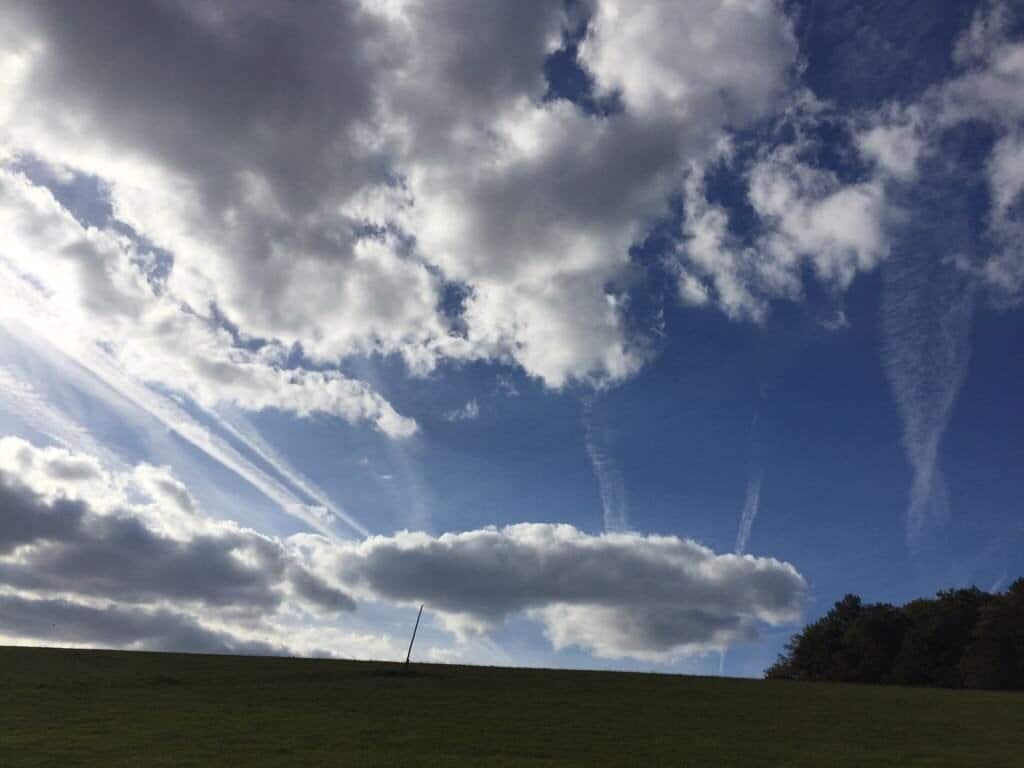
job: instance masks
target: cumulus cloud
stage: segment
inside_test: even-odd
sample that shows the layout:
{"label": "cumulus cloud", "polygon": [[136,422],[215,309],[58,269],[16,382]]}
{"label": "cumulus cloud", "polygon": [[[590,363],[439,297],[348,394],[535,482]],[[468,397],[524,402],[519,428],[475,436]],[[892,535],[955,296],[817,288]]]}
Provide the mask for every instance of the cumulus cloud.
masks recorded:
{"label": "cumulus cloud", "polygon": [[[487,360],[516,365],[548,387],[619,382],[641,369],[649,349],[627,322],[633,267],[629,250],[666,214],[690,167],[702,167],[719,154],[725,135],[773,115],[793,82],[798,53],[790,22],[773,0],[690,2],[685,14],[669,4],[598,2],[577,6],[585,22],[576,64],[593,88],[576,103],[548,90],[545,60],[575,34],[565,3],[363,2],[233,4],[146,0],[124,6],[43,2],[6,4],[0,12],[0,284],[7,300],[0,317],[27,325],[44,308],[52,343],[321,531],[332,508],[317,489],[276,459],[273,450],[221,415],[223,408],[280,410],[301,417],[325,413],[397,438],[412,436],[418,425],[345,370],[367,356],[399,356],[413,375],[427,374],[442,361]],[[383,599],[404,599],[351,577],[364,554],[353,545],[312,537],[340,564],[332,571],[308,567],[288,543],[206,520],[186,487],[158,467],[116,473],[84,458],[7,445],[17,481],[5,485],[26,522],[2,565],[22,617],[63,600],[84,610],[105,596],[128,602],[166,623],[163,610],[208,622],[211,607],[280,612],[287,597],[332,610],[351,607],[346,577]],[[749,636],[756,623],[792,617],[802,583],[791,567],[752,559],[725,561],[687,541],[648,574],[690,591],[680,607],[663,592],[642,605],[627,606],[628,586],[585,594],[573,558],[605,545],[629,569],[662,546],[661,539],[628,535],[620,542],[553,527],[532,534],[564,543],[565,594],[528,587],[492,615],[476,605],[444,612],[455,625],[483,626],[518,610],[539,618],[556,645],[581,644],[601,654],[664,657]],[[871,201],[838,191],[800,167],[797,182],[762,184],[785,209],[764,209],[777,220],[776,261],[816,258],[838,283],[868,257],[830,223],[832,208],[861,212]],[[308,506],[157,391],[186,395],[231,435],[317,502]],[[735,585],[764,571],[794,588],[783,609],[755,588],[745,603]],[[89,180],[101,198],[88,218],[62,199],[59,186]],[[541,545],[524,546],[528,529],[460,534],[468,541],[503,536],[535,560]],[[743,273],[735,278],[736,307],[757,311]],[[727,293],[710,271],[696,271],[692,286]],[[635,625],[635,648],[610,624]],[[759,281],[790,278],[752,265]],[[182,569],[204,577],[166,583]],[[688,567],[715,571],[687,582]],[[463,298],[455,308],[446,299],[453,285]],[[590,110],[586,98],[601,100],[609,109]],[[516,584],[518,562],[508,562],[508,578]],[[598,477],[611,470],[597,453]]]}
{"label": "cumulus cloud", "polygon": [[983,121],[996,131],[997,139],[986,165],[991,197],[989,231],[994,247],[977,271],[998,302],[1018,305],[1024,292],[1024,249],[1020,246],[1024,233],[1024,207],[1021,196],[1024,185],[1024,160],[1022,130],[1024,123],[1024,42],[1012,39],[1009,31],[1024,19],[1019,8],[1003,2],[990,2],[978,10],[971,26],[958,41],[955,56],[964,71],[929,94],[926,103],[941,129],[969,121]]}
{"label": "cumulus cloud", "polygon": [[0,445],[0,614],[7,619],[0,631],[8,639],[166,649],[314,653],[325,647],[317,642],[316,625],[334,638],[337,626],[308,624],[298,638],[284,619],[300,609],[316,620],[351,614],[359,600],[399,604],[424,602],[462,639],[492,630],[513,614],[522,614],[539,622],[557,650],[574,644],[602,657],[628,657],[662,661],[754,638],[759,623],[782,624],[798,618],[807,584],[792,565],[767,558],[717,554],[697,543],[675,537],[622,533],[592,536],[567,525],[529,524],[437,536],[406,532],[354,542],[335,541],[315,534],[298,534],[286,540],[263,536],[231,522],[206,518],[187,488],[165,469],[142,464],[129,472],[111,472],[93,458],[56,447],[40,448],[17,438],[1,438]]}
{"label": "cumulus cloud", "polygon": [[[1021,114],[1021,46],[1008,38],[1014,9],[996,2],[979,14],[954,51],[961,73],[913,105],[887,105],[876,115],[859,117],[851,142],[876,173],[851,181],[819,167],[795,147],[768,146],[742,174],[758,224],[756,237],[741,239],[730,230],[728,209],[708,199],[703,176],[720,156],[724,140],[809,100],[797,92],[798,50],[791,23],[776,1],[690,2],[683,13],[670,3],[599,0],[568,11],[560,0],[532,4],[433,2],[230,5],[146,0],[123,12],[103,4],[13,3],[4,8],[5,53],[0,61],[0,156],[15,164],[27,158],[48,165],[57,177],[89,176],[106,192],[120,243],[106,229],[67,246],[65,275],[34,277],[74,294],[96,338],[110,339],[112,316],[138,325],[120,351],[124,364],[207,402],[225,400],[253,409],[272,407],[371,422],[391,436],[407,436],[416,426],[365,386],[340,372],[346,358],[372,354],[399,355],[416,375],[429,372],[443,359],[511,362],[555,389],[575,380],[601,385],[630,377],[646,360],[646,346],[627,323],[631,251],[681,190],[686,204],[676,269],[680,298],[688,304],[715,304],[732,316],[761,320],[774,298],[799,298],[804,266],[835,291],[887,258],[885,184],[911,180],[936,126],[981,118],[1007,133],[992,163],[992,188],[998,197],[1019,187],[1013,160]],[[990,221],[1000,248],[980,270],[990,285],[1012,300],[1022,282],[1018,206],[999,204]],[[575,103],[552,96],[544,77],[545,59],[574,35],[583,20],[576,63],[591,89]],[[315,371],[279,365],[294,349],[316,364]],[[465,291],[456,311],[442,299],[450,283]],[[138,237],[162,250],[150,257]]]}
{"label": "cumulus cloud", "polygon": [[879,114],[870,116],[866,124],[856,132],[854,139],[861,156],[875,164],[878,169],[898,180],[909,181],[915,177],[919,160],[926,149],[919,111],[912,108],[898,108],[890,107]]}
{"label": "cumulus cloud", "polygon": [[713,0],[698,0],[688,5],[686,14],[675,12],[656,0],[628,2],[614,1],[596,3],[593,22],[583,48],[582,58],[595,77],[600,90],[621,95],[627,107],[645,115],[686,117],[740,124],[769,112],[790,87],[789,68],[795,63],[796,45],[790,23],[773,2],[718,3]]}
{"label": "cumulus cloud", "polygon": [[589,535],[569,525],[523,524],[438,536],[406,532],[325,549],[310,540],[319,569],[333,573],[354,594],[370,599],[426,604],[455,632],[466,635],[487,631],[514,614],[523,612],[540,622],[556,649],[575,644],[599,656],[613,658],[629,657],[661,661],[754,638],[759,622],[778,625],[798,618],[807,585],[793,566],[773,559],[715,553],[697,543],[672,536],[647,536],[631,533]]}
{"label": "cumulus cloud", "polygon": [[[767,312],[767,301],[755,287],[759,262],[757,250],[742,243],[729,229],[729,213],[723,206],[707,201],[702,170],[694,166],[684,188],[685,207],[683,225],[682,260],[669,262],[676,272],[679,300],[686,305],[703,306],[712,301],[731,317],[762,320]],[[788,293],[794,293],[796,288],[788,278],[779,288]]]}
{"label": "cumulus cloud", "polygon": [[[988,252],[976,255],[940,254],[939,259],[957,257],[961,268],[974,273],[1000,305],[1018,304],[1024,285],[1024,251],[1019,247],[1024,231],[1022,128],[1024,117],[1024,45],[1011,33],[1024,18],[1013,4],[994,1],[980,4],[973,20],[950,51],[956,73],[907,102],[888,102],[871,109],[839,116],[832,106],[805,92],[794,91],[772,127],[772,134],[749,140],[753,157],[734,167],[731,146],[703,161],[693,158],[683,190],[684,212],[678,256],[668,264],[676,274],[679,300],[684,304],[717,306],[732,317],[763,321],[772,299],[798,299],[802,292],[802,269],[809,266],[821,283],[833,291],[845,290],[857,274],[873,270],[889,257],[894,234],[903,224],[901,207],[908,190],[920,182],[920,166],[942,154],[942,138],[964,123],[982,123],[997,137],[986,165],[991,202],[987,218]],[[724,166],[746,193],[745,202],[755,216],[753,232],[740,235],[731,226],[729,208],[708,198],[706,176]],[[855,173],[847,166],[844,178],[821,164],[813,131],[821,125],[847,135],[855,153],[848,153],[843,164],[865,166]],[[654,77],[649,89],[670,89]],[[796,137],[778,145],[777,135]]]}
{"label": "cumulus cloud", "polygon": [[[621,108],[599,116],[563,99],[548,100],[542,68],[571,26],[561,0],[531,4],[442,2],[222,5],[146,0],[125,11],[94,3],[69,11],[58,3],[15,3],[2,11],[9,44],[0,68],[5,86],[0,113],[0,155],[35,158],[65,175],[87,174],[102,181],[114,220],[163,250],[161,312],[142,328],[181,339],[154,368],[197,397],[227,396],[245,407],[289,407],[299,413],[322,410],[372,422],[390,434],[404,435],[413,429],[361,385],[336,373],[279,372],[222,335],[228,328],[286,351],[296,344],[313,360],[328,367],[356,354],[398,354],[416,374],[428,371],[442,358],[512,361],[553,388],[575,379],[600,383],[624,379],[643,365],[643,346],[630,337],[623,317],[630,248],[666,210],[684,160],[704,157],[722,133],[769,113],[789,83],[797,49],[788,21],[775,2],[691,3],[686,12],[655,2],[624,12],[614,1],[594,3],[578,63],[593,79],[595,93],[615,95]],[[138,301],[113,292],[99,265],[72,276],[91,303],[138,314]],[[462,283],[467,298],[454,325],[441,309],[444,282]],[[97,263],[90,255],[71,254],[71,261]],[[180,348],[198,341],[198,356]],[[140,280],[126,265],[124,280]]]}
{"label": "cumulus cloud", "polygon": [[1024,240],[1024,155],[1024,133],[1019,132],[1003,137],[996,145],[989,160],[988,173],[993,204],[990,214],[990,228],[998,249],[984,264],[983,275],[988,284],[994,288],[1000,297],[1011,303],[1018,303],[1024,283],[1024,249],[1021,245]]}
{"label": "cumulus cloud", "polygon": [[[714,304],[732,318],[764,321],[773,299],[798,299],[802,296],[804,269],[809,268],[820,283],[836,291],[844,291],[859,273],[871,271],[889,255],[890,245],[886,228],[890,204],[886,197],[884,176],[871,176],[858,181],[844,181],[834,172],[820,167],[811,160],[817,147],[816,142],[802,134],[826,119],[818,114],[826,108],[804,93],[778,123],[797,133],[794,141],[764,146],[745,168],[733,168],[733,147],[724,145],[711,164],[692,164],[683,191],[684,208],[678,257],[668,263],[676,276],[680,302],[696,306]],[[730,225],[730,211],[723,205],[709,200],[706,182],[707,174],[721,166],[733,172],[746,191],[746,202],[756,216],[756,228],[741,237]]]}
{"label": "cumulus cloud", "polygon": [[771,230],[760,245],[772,261],[782,267],[797,264],[802,256],[806,258],[822,282],[846,289],[857,273],[873,269],[888,254],[888,244],[883,231],[884,198],[881,184],[875,181],[844,185],[831,173],[810,166],[798,160],[791,147],[774,152],[755,166],[750,175],[750,201],[760,215],[772,223]]}
{"label": "cumulus cloud", "polygon": [[284,368],[280,363],[285,351],[271,346],[254,351],[234,343],[229,333],[187,310],[146,273],[154,255],[141,251],[127,238],[112,231],[83,227],[60,205],[49,191],[31,183],[25,174],[0,170],[0,222],[10,237],[0,253],[25,278],[45,288],[45,299],[55,304],[69,334],[83,327],[94,340],[105,345],[128,372],[143,380],[186,391],[207,407],[226,402],[251,410],[277,408],[303,416],[324,412],[353,421],[370,420],[391,436],[408,436],[416,430],[415,422],[397,414],[389,404],[363,384],[336,373]]}

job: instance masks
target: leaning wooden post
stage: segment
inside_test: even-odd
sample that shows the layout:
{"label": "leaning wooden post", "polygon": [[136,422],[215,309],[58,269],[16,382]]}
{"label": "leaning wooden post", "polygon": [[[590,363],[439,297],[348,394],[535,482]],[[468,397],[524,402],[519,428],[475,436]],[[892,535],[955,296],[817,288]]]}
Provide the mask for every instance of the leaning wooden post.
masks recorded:
{"label": "leaning wooden post", "polygon": [[411,653],[420,621],[424,605],[421,604],[414,627],[414,628],[410,642],[405,663],[407,669],[410,662]]}

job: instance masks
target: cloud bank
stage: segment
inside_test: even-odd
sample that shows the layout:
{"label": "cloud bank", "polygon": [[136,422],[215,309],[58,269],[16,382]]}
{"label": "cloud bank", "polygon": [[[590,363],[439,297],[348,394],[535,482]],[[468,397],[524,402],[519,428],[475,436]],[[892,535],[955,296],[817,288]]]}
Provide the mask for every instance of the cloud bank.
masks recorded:
{"label": "cloud bank", "polygon": [[463,635],[485,632],[521,611],[540,622],[556,650],[575,644],[603,658],[634,658],[661,661],[754,639],[759,622],[777,625],[797,620],[806,591],[806,583],[793,566],[772,559],[716,553],[696,543],[676,537],[618,533],[593,536],[568,525],[526,524],[434,536],[404,531],[389,537],[376,537],[315,553],[319,566],[335,574],[352,594],[412,604],[423,601],[451,630]]}
{"label": "cloud bank", "polygon": [[[355,542],[336,541],[314,534],[298,534],[284,541],[205,516],[186,487],[165,469],[142,464],[127,473],[111,473],[93,457],[59,448],[39,448],[17,438],[1,438],[0,449],[0,616],[7,618],[0,632],[11,640],[161,649],[310,653],[325,647],[315,643],[317,621],[329,638],[362,601],[398,605],[423,601],[459,639],[492,631],[514,614],[538,621],[557,650],[574,644],[600,657],[664,661],[754,638],[761,622],[776,625],[797,620],[807,585],[792,565],[767,558],[717,554],[697,543],[673,537],[632,534],[589,535],[569,525],[527,524],[437,536],[407,532]],[[289,618],[301,614],[312,618],[297,640]]]}

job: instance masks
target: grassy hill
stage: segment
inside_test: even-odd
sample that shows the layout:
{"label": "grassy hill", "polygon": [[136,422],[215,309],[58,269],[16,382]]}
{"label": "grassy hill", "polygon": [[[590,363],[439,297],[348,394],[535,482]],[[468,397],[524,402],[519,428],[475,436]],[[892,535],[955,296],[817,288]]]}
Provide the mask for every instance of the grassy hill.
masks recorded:
{"label": "grassy hill", "polygon": [[1024,694],[760,681],[640,674],[419,665],[408,676],[395,664],[292,659],[13,648],[0,648],[0,766],[144,766],[453,765],[819,766],[1024,766]]}

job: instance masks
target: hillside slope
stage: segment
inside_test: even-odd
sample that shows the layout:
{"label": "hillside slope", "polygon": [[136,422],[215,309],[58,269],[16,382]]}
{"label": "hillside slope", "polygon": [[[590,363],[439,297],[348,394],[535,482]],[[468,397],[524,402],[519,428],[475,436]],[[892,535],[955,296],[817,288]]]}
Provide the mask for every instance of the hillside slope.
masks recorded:
{"label": "hillside slope", "polygon": [[408,676],[395,664],[292,659],[13,648],[0,648],[0,766],[123,766],[457,765],[886,766],[1024,766],[1024,694],[762,681],[637,674],[420,665]]}

